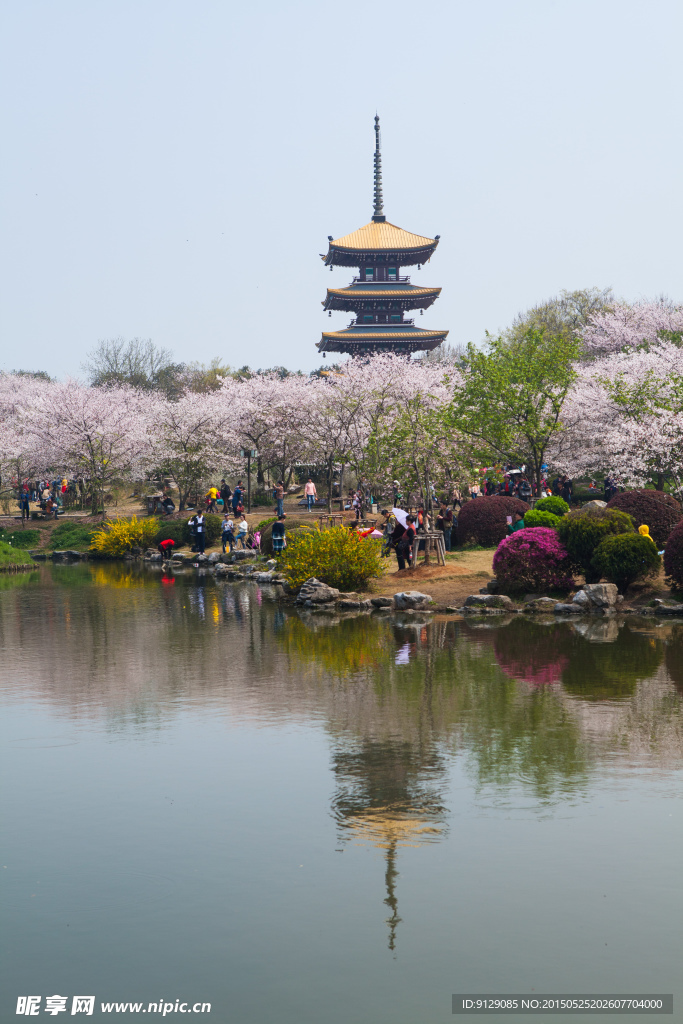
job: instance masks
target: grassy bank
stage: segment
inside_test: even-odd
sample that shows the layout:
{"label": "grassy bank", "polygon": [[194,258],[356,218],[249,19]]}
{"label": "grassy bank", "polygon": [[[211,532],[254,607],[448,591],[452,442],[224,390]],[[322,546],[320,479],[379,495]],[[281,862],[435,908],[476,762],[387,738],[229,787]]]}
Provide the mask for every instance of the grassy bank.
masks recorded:
{"label": "grassy bank", "polygon": [[0,540],[0,572],[22,571],[33,566],[33,562],[29,554],[25,551],[16,548],[5,541]]}

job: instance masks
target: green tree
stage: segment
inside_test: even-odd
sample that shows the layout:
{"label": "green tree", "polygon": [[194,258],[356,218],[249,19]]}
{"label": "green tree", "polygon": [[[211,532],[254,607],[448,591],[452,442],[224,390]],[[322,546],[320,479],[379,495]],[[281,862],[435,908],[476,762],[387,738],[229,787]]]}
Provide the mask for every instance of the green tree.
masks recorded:
{"label": "green tree", "polygon": [[456,392],[448,414],[452,424],[468,438],[477,457],[487,462],[500,460],[526,465],[532,473],[536,494],[540,493],[541,471],[552,444],[563,429],[562,410],[566,396],[576,376],[575,364],[581,352],[581,341],[567,329],[553,334],[530,326],[517,338],[489,337],[484,350],[469,344],[463,374],[463,385]]}
{"label": "green tree", "polygon": [[517,315],[511,326],[503,334],[504,339],[510,342],[518,341],[531,328],[542,331],[547,338],[565,334],[573,335],[582,331],[591,316],[609,309],[614,303],[614,297],[611,289],[590,288],[571,291],[563,290],[559,294]]}

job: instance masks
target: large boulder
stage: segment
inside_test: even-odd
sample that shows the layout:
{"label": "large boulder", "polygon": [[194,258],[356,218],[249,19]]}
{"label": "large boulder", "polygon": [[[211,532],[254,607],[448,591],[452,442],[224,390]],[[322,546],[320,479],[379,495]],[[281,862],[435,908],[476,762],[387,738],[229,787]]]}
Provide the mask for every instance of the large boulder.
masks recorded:
{"label": "large boulder", "polygon": [[512,601],[508,596],[500,594],[472,594],[466,598],[464,605],[466,609],[479,610],[482,608],[505,610],[512,610],[514,606]]}
{"label": "large boulder", "polygon": [[[616,585],[611,583],[596,583],[594,584],[586,584],[583,588],[582,592],[587,596],[591,607],[598,608],[612,608],[617,604],[618,596],[618,590]],[[576,601],[577,594],[574,599]]]}
{"label": "large boulder", "polygon": [[557,603],[555,599],[543,596],[535,599],[526,603],[523,610],[528,613],[543,614],[551,614],[555,612]]}
{"label": "large boulder", "polygon": [[296,603],[308,606],[333,602],[339,598],[340,594],[339,590],[328,586],[315,578],[310,578],[302,586],[297,597]]}
{"label": "large boulder", "polygon": [[594,508],[603,508],[607,507],[607,502],[598,499],[594,499],[584,503],[581,507],[582,511],[587,509]]}
{"label": "large boulder", "polygon": [[394,605],[396,609],[403,610],[421,608],[432,602],[432,596],[416,591],[407,591],[394,594]]}
{"label": "large boulder", "polygon": [[660,615],[683,616],[683,604],[676,604],[668,603],[660,599],[655,599],[653,603],[654,610],[654,614],[659,616]]}
{"label": "large boulder", "polygon": [[385,596],[378,596],[370,599],[372,605],[376,608],[391,608],[393,605],[393,599],[389,597]]}

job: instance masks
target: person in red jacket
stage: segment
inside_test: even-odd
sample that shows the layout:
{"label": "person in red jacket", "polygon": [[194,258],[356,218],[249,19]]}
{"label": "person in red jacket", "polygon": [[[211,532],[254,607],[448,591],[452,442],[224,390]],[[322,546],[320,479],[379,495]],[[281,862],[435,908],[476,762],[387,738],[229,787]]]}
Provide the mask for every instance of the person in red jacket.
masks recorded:
{"label": "person in red jacket", "polygon": [[159,542],[158,549],[161,554],[163,559],[168,559],[172,556],[175,543],[173,539],[169,538]]}

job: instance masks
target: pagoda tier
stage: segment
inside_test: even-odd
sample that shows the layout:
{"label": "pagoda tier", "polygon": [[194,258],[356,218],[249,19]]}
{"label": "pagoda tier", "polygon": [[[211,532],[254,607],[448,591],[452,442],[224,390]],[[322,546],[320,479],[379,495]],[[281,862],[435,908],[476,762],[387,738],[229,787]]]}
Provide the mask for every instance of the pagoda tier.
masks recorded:
{"label": "pagoda tier", "polygon": [[339,289],[328,289],[326,300],[322,303],[324,310],[351,311],[359,313],[372,312],[403,312],[411,310],[428,308],[438,297],[441,291],[441,287],[431,288],[412,286],[407,277],[391,282],[378,282],[373,284],[354,280],[351,286]]}
{"label": "pagoda tier", "polygon": [[400,274],[401,267],[422,264],[431,258],[438,244],[439,236],[432,238],[413,234],[387,222],[383,212],[379,120],[375,117],[376,144],[375,153],[375,201],[372,221],[357,231],[335,240],[330,235],[328,253],[322,257],[326,265],[358,267],[359,273],[348,287],[328,290],[322,307],[331,315],[332,310],[354,312],[357,316],[346,329],[324,333],[317,346],[320,353],[334,352],[366,355],[378,352],[409,353],[434,349],[446,339],[448,331],[416,328],[412,319],[406,319],[404,314],[409,310],[426,309],[439,297],[442,288],[413,286],[408,278]]}
{"label": "pagoda tier", "polygon": [[322,257],[327,266],[359,266],[366,262],[385,265],[396,264],[403,266],[421,265],[430,259],[438,245],[439,237],[430,238],[410,233],[386,221],[382,215],[381,221],[375,219],[355,232],[335,240],[330,237],[328,253]]}
{"label": "pagoda tier", "polygon": [[414,327],[411,322],[403,322],[398,324],[352,325],[342,331],[323,332],[321,342],[317,343],[318,350],[323,353],[331,352],[344,353],[355,355],[366,355],[378,352],[409,353],[426,350],[431,350],[439,346],[446,338],[448,331],[429,331]]}

